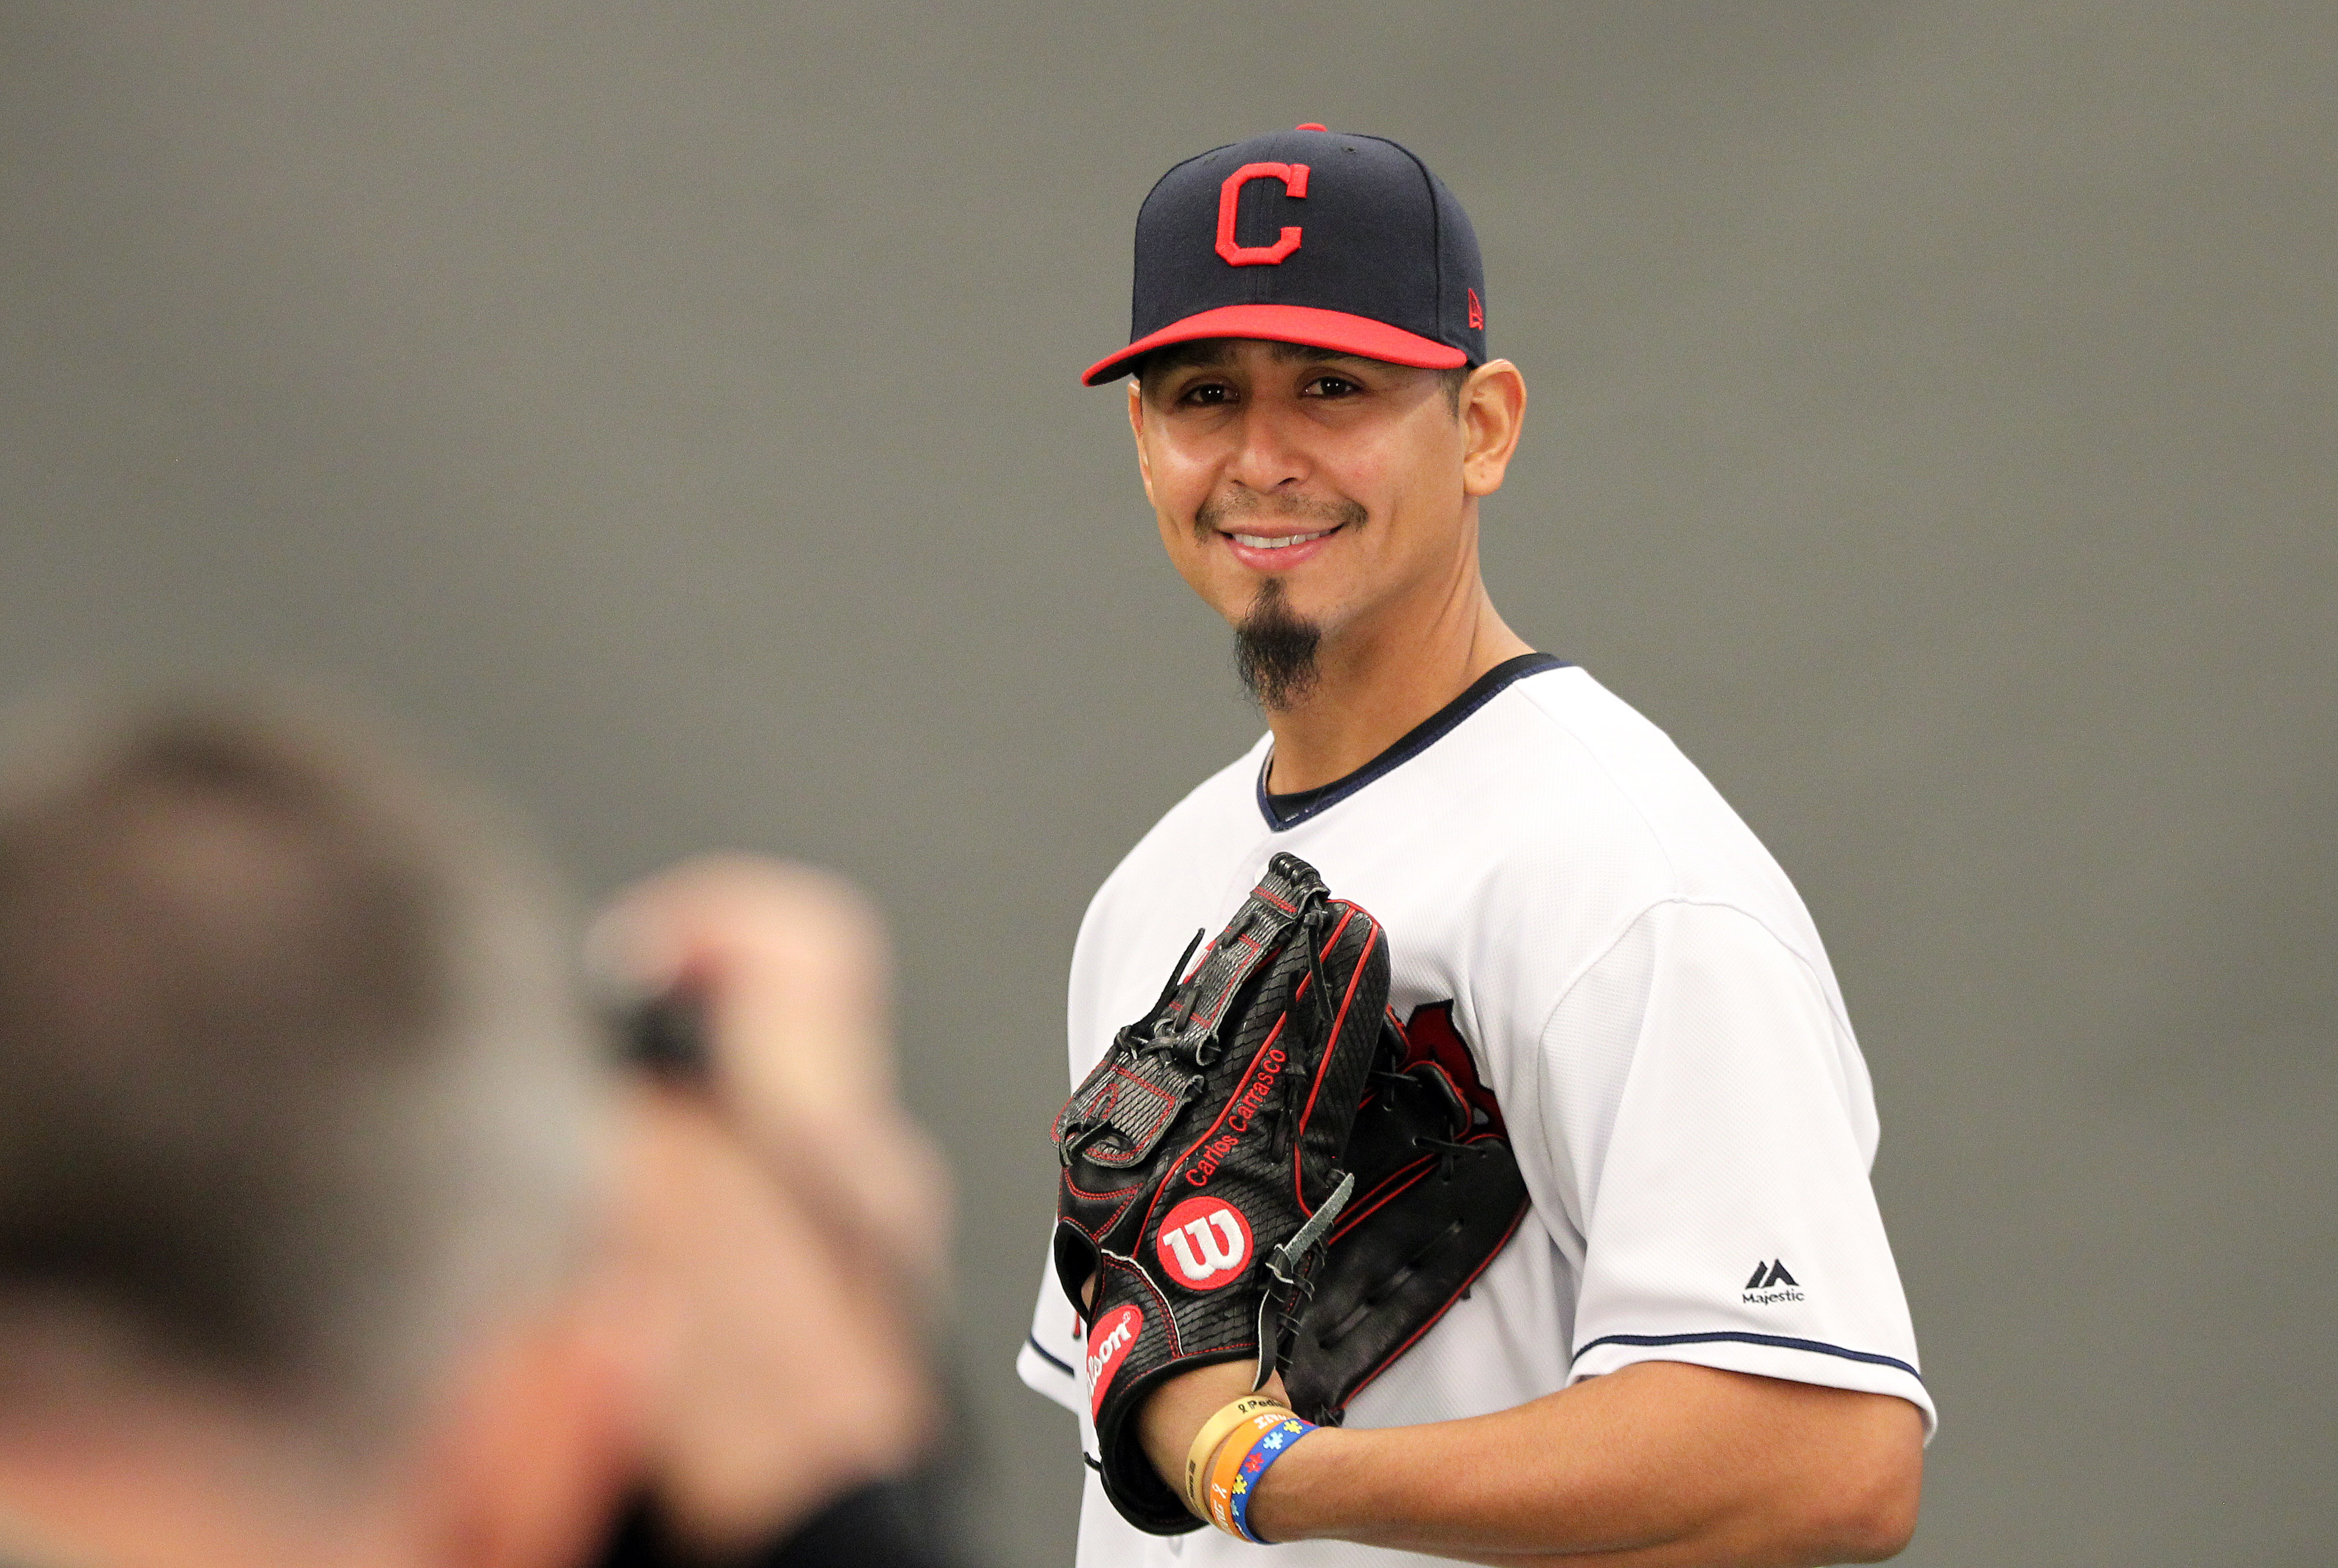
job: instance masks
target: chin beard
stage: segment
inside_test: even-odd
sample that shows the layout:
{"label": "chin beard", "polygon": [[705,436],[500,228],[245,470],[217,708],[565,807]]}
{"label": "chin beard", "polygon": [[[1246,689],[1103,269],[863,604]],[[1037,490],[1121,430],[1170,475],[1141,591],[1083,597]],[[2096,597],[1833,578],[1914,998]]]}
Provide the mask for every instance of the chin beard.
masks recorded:
{"label": "chin beard", "polygon": [[1262,583],[1248,612],[1236,627],[1234,655],[1237,671],[1245,688],[1262,708],[1271,710],[1287,710],[1304,698],[1319,679],[1316,654],[1321,639],[1321,629],[1292,613],[1280,580],[1270,578]]}

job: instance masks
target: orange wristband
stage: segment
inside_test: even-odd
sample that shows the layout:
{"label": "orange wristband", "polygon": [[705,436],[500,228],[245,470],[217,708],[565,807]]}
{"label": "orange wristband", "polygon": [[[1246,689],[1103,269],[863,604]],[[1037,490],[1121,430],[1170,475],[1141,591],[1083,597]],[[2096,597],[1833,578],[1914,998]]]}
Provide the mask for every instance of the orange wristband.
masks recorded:
{"label": "orange wristband", "polygon": [[1208,1517],[1202,1494],[1212,1460],[1228,1436],[1244,1417],[1268,1410],[1284,1412],[1285,1407],[1271,1395],[1253,1393],[1243,1396],[1213,1415],[1203,1426],[1189,1451],[1184,1475],[1184,1498],[1196,1516]]}
{"label": "orange wristband", "polygon": [[1286,1422],[1297,1419],[1293,1412],[1278,1405],[1243,1416],[1221,1443],[1212,1463],[1204,1497],[1204,1516],[1213,1524],[1230,1534],[1240,1535],[1235,1520],[1233,1504],[1239,1469],[1259,1438]]}

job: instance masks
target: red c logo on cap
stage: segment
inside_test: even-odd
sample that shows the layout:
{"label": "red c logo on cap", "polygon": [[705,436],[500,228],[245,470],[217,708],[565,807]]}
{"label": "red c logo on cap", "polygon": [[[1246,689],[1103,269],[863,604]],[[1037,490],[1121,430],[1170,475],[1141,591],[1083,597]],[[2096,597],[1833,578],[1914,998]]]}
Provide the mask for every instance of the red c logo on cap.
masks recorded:
{"label": "red c logo on cap", "polygon": [[1222,183],[1215,245],[1216,252],[1231,266],[1278,264],[1302,245],[1302,228],[1295,225],[1282,228],[1278,241],[1271,246],[1243,247],[1235,240],[1236,210],[1241,189],[1251,181],[1269,178],[1281,180],[1290,199],[1305,198],[1309,173],[1308,165],[1260,162],[1242,166]]}

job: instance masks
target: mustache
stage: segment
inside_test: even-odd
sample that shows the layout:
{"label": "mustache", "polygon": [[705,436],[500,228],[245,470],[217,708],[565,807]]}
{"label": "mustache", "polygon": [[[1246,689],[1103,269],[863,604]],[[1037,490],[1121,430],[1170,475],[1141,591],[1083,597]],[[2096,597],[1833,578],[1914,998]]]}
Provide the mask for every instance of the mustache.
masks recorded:
{"label": "mustache", "polygon": [[1363,524],[1369,514],[1364,505],[1349,498],[1322,498],[1293,495],[1264,495],[1252,491],[1241,491],[1227,496],[1214,496],[1197,508],[1194,525],[1197,536],[1205,539],[1231,522],[1253,517],[1270,517],[1283,521],[1318,522],[1327,528]]}

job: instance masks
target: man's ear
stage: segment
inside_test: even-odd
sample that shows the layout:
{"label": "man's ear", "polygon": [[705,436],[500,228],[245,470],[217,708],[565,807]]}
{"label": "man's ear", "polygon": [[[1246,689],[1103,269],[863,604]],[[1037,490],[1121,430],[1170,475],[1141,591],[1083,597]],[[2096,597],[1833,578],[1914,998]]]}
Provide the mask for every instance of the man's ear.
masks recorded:
{"label": "man's ear", "polygon": [[1129,378],[1128,396],[1128,414],[1132,433],[1135,440],[1140,475],[1148,503],[1153,503],[1153,483],[1150,472],[1149,457],[1144,440],[1144,410],[1142,384],[1138,377],[1133,376]]}
{"label": "man's ear", "polygon": [[435,1428],[427,1435],[411,1501],[415,1531],[430,1561],[459,1568],[570,1568],[585,1561],[636,1476],[657,1358],[670,1340],[660,1300],[642,1281],[620,1279],[608,1269],[571,1289],[565,1298],[492,1337],[462,1365]]}
{"label": "man's ear", "polygon": [[1461,391],[1460,410],[1465,434],[1463,466],[1464,495],[1474,497],[1491,495],[1500,488],[1521,432],[1527,400],[1526,384],[1515,365],[1504,358],[1488,362],[1473,372]]}

